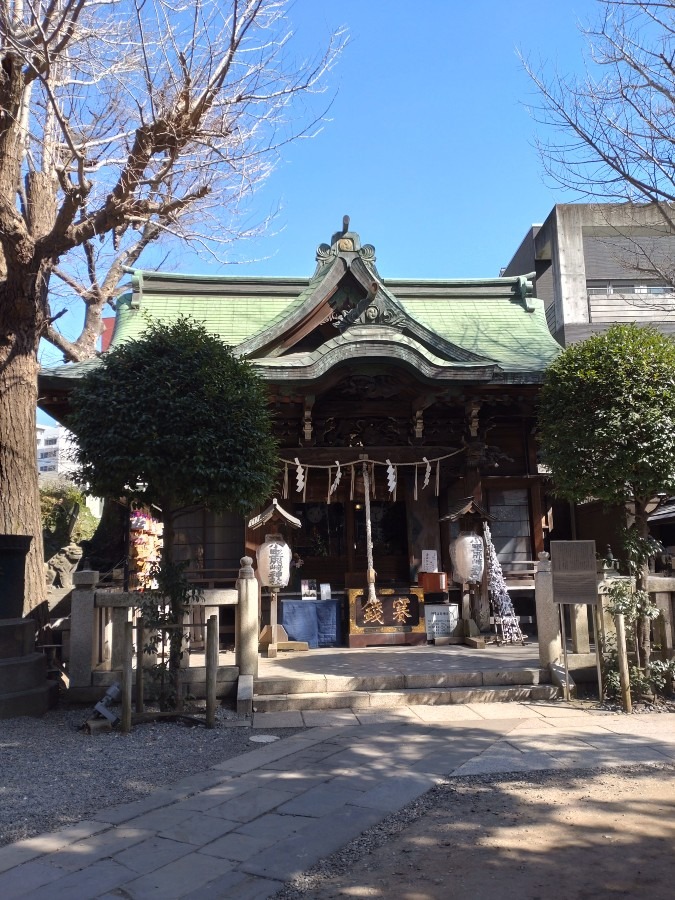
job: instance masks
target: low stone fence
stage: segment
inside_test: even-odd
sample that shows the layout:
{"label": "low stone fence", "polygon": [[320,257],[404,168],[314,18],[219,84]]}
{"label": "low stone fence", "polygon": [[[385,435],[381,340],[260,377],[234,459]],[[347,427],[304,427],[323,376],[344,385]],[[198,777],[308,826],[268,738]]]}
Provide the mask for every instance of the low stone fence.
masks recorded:
{"label": "low stone fence", "polygon": [[[122,592],[97,588],[99,573],[91,569],[74,573],[71,605],[68,673],[69,679],[68,700],[86,702],[99,700],[109,685],[121,679],[125,656],[125,624],[138,618],[144,594],[136,592]],[[257,677],[259,587],[249,557],[243,557],[235,589],[207,589],[203,591],[204,602],[194,604],[186,619],[185,626],[192,636],[199,633],[211,616],[224,606],[235,607],[235,644],[234,665],[218,666],[217,697],[236,696],[239,676]],[[184,669],[182,681],[192,695],[203,698],[206,694],[206,667],[203,655],[184,653]]]}

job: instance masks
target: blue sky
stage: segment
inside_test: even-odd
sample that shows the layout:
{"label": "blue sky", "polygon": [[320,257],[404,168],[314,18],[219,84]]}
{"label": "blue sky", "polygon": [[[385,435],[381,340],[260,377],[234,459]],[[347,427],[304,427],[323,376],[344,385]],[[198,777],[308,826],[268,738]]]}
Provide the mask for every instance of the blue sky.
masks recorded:
{"label": "blue sky", "polygon": [[[537,99],[516,52],[564,72],[580,70],[583,39],[576,24],[596,15],[596,0],[571,0],[558,4],[537,0],[416,0],[296,0],[291,13],[297,32],[297,47],[312,49],[332,30],[344,24],[352,38],[329,82],[337,93],[321,135],[288,147],[274,175],[255,199],[254,215],[281,206],[269,237],[243,246],[240,253],[252,261],[225,269],[235,274],[308,275],[313,271],[315,245],[328,239],[349,213],[352,229],[376,247],[379,270],[384,277],[491,277],[499,274],[532,222],[542,222],[554,203],[574,200],[544,182],[534,142],[538,128],[525,107]],[[186,271],[205,270],[187,256],[180,268]]]}
{"label": "blue sky", "polygon": [[[330,32],[345,26],[351,42],[329,77],[326,96],[314,99],[314,111],[334,95],[328,118],[319,136],[286,146],[275,172],[250,202],[250,217],[256,221],[278,207],[279,211],[266,236],[232,249],[233,265],[217,266],[183,249],[173,252],[169,267],[175,271],[241,275],[309,276],[313,272],[315,247],[339,228],[345,213],[364,242],[375,244],[378,268],[383,277],[439,278],[494,277],[509,260],[531,223],[543,221],[554,203],[574,200],[544,181],[534,141],[540,128],[526,109],[537,97],[518,57],[518,49],[531,60],[566,73],[580,70],[584,41],[577,25],[598,15],[597,0],[571,0],[558,4],[536,0],[339,0],[294,0],[288,17],[296,32],[292,46],[298,56],[313,55],[324,45]],[[79,329],[79,310],[59,322],[69,334]],[[153,269],[162,256],[154,251],[141,259],[140,266]],[[46,365],[61,358],[53,349],[41,355]]]}

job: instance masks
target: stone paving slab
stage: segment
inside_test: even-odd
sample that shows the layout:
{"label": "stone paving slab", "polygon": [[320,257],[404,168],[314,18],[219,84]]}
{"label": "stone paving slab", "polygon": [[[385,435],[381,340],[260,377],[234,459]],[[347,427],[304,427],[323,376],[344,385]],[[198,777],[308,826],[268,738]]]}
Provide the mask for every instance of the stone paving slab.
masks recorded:
{"label": "stone paving slab", "polygon": [[347,803],[356,803],[358,798],[363,797],[363,792],[344,787],[335,787],[329,782],[317,786],[277,808],[278,814],[308,817],[322,817],[340,809]]}
{"label": "stone paving slab", "polygon": [[299,815],[284,815],[274,812],[266,814],[251,822],[240,825],[237,829],[238,833],[266,839],[271,838],[272,842],[282,840],[302,830],[306,827],[313,826],[315,821],[314,817],[306,817]]}
{"label": "stone paving slab", "polygon": [[121,887],[136,877],[135,873],[112,859],[106,858],[77,871],[65,874],[62,869],[56,879],[36,889],[14,893],[10,891],[2,893],[3,900],[15,900],[15,898],[28,898],[32,900],[91,900],[97,898],[102,894]]}
{"label": "stone paving slab", "polygon": [[313,827],[278,843],[264,853],[240,866],[241,871],[281,881],[287,881],[298,875],[318,861],[341,847],[383,818],[383,811],[353,806],[345,806],[341,811],[325,818],[316,820]]}
{"label": "stone paving slab", "polygon": [[264,850],[276,842],[275,837],[260,837],[233,832],[227,835],[209,843],[201,848],[200,852],[207,856],[241,862],[260,855]]}
{"label": "stone paving slab", "polygon": [[501,753],[485,754],[472,760],[457,768],[451,773],[454,778],[469,775],[496,774],[500,773],[554,770],[562,767],[558,761],[548,754],[536,751],[521,753],[511,753],[505,751]]}
{"label": "stone paving slab", "polygon": [[296,728],[304,726],[303,715],[301,711],[297,710],[288,710],[276,712],[254,712],[253,723],[253,729],[265,729]]}
{"label": "stone paving slab", "polygon": [[206,811],[192,815],[176,824],[165,829],[159,833],[160,837],[193,845],[202,846],[223,836],[236,829],[241,824],[233,820],[228,820],[218,816],[212,816]]}
{"label": "stone paving slab", "polygon": [[384,708],[380,709],[376,708],[360,709],[353,710],[357,719],[359,724],[363,725],[376,724],[389,724],[398,723],[405,724],[409,723],[418,725],[423,721],[416,711],[413,707],[409,707],[389,708],[391,709]]}
{"label": "stone paving slab", "polygon": [[337,709],[333,710],[306,710],[302,712],[302,716],[304,723],[307,727],[322,726],[351,725],[358,725],[359,723],[356,713],[349,709]]}
{"label": "stone paving slab", "polygon": [[152,831],[135,825],[124,826],[106,831],[94,836],[71,844],[63,848],[57,853],[50,855],[49,860],[51,864],[61,869],[76,871],[91,865],[99,860],[110,857],[142,843],[153,837]]}
{"label": "stone paving slab", "polygon": [[[269,879],[249,875],[240,871],[230,871],[204,886],[183,895],[182,900],[224,900],[224,898],[236,898],[236,900],[263,900],[276,894],[285,884],[281,881],[273,881]],[[113,900],[112,896],[101,900]],[[116,896],[114,900],[120,900]]]}
{"label": "stone paving slab", "polygon": [[470,703],[466,704],[466,708],[472,712],[477,718],[492,719],[505,719],[509,718],[518,719],[531,718],[535,719],[542,718],[540,714],[530,708],[520,704],[494,702],[490,703]]}
{"label": "stone paving slab", "polygon": [[[125,893],[120,896],[134,900],[177,900],[211,882],[221,875],[231,871],[235,866],[234,861],[212,857],[207,857],[198,851],[194,851],[153,872],[126,882],[123,887]],[[79,895],[73,894],[69,900],[79,899]]]}
{"label": "stone paving slab", "polygon": [[64,875],[63,871],[59,872],[55,867],[47,862],[35,860],[8,871],[5,877],[0,877],[0,894],[4,900],[14,900],[14,898],[29,896],[46,884],[51,884],[56,880]]}
{"label": "stone paving slab", "polygon": [[435,706],[417,705],[413,705],[409,707],[421,721],[431,724],[436,723],[463,722],[471,720],[475,720],[479,718],[473,709],[468,706],[459,704],[445,706],[441,705]]}
{"label": "stone paving slab", "polygon": [[585,718],[592,715],[575,707],[569,707],[564,703],[560,701],[545,702],[540,701],[525,704],[530,710],[546,718]]}
{"label": "stone paving slab", "polygon": [[4,846],[0,850],[0,873],[20,865],[34,858],[57,851],[75,842],[106,830],[110,826],[97,821],[84,820],[76,824],[65,827],[54,832],[26,839]]}

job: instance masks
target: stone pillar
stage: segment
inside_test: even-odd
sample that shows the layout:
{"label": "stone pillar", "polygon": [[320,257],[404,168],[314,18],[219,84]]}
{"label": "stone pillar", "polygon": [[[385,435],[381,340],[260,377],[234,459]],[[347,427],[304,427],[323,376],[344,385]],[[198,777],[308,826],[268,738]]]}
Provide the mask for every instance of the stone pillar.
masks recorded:
{"label": "stone pillar", "polygon": [[71,687],[89,687],[91,683],[91,673],[98,661],[94,658],[95,648],[94,634],[95,620],[95,588],[99,578],[99,572],[90,570],[84,570],[73,574],[74,588],[71,601],[71,623],[69,675]]}
{"label": "stone pillar", "polygon": [[258,624],[259,586],[252,567],[252,557],[244,556],[241,560],[241,566],[237,583],[238,603],[236,622],[236,639],[235,643],[236,659],[240,677],[247,675],[257,679],[258,673]]}
{"label": "stone pillar", "polygon": [[608,609],[610,601],[607,590],[611,581],[617,578],[616,570],[603,567],[599,584],[599,605],[598,610],[600,622],[601,638],[603,649],[607,649],[610,645],[616,646],[616,626],[614,616],[611,615]]}
{"label": "stone pillar", "polygon": [[125,627],[130,617],[130,609],[126,607],[113,607],[111,611],[111,630],[112,634],[109,667],[113,670],[122,670],[126,656],[126,649],[125,645],[126,633]]}
{"label": "stone pillar", "polygon": [[667,661],[673,657],[673,627],[671,611],[671,594],[668,592],[658,592],[653,595],[655,602],[661,613],[657,620],[653,620],[653,628],[655,636],[662,649],[662,658]]}
{"label": "stone pillar", "polygon": [[540,666],[547,667],[559,660],[562,654],[562,649],[559,620],[559,606],[553,602],[553,591],[551,565],[549,554],[541,552],[535,573],[535,599]]}
{"label": "stone pillar", "polygon": [[579,604],[570,606],[570,616],[572,647],[572,652],[577,653],[590,653],[590,639],[588,623],[588,606]]}

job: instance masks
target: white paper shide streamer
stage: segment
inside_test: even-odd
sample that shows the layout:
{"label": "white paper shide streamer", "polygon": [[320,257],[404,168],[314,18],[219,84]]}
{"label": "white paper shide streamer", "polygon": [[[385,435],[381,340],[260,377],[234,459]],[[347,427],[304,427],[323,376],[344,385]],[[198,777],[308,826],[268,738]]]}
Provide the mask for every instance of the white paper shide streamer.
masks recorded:
{"label": "white paper shide streamer", "polygon": [[303,467],[300,462],[298,457],[295,457],[294,461],[296,465],[296,492],[300,493],[304,491],[305,485],[305,471]]}
{"label": "white paper shide streamer", "polygon": [[396,491],[397,483],[397,479],[396,470],[393,465],[389,459],[386,460],[387,466],[387,481],[388,489],[390,494],[394,494]]}
{"label": "white paper shide streamer", "polygon": [[336,460],[336,464],[337,468],[336,474],[332,484],[329,490],[329,496],[332,496],[336,491],[340,483],[342,475],[341,467],[340,462]]}

